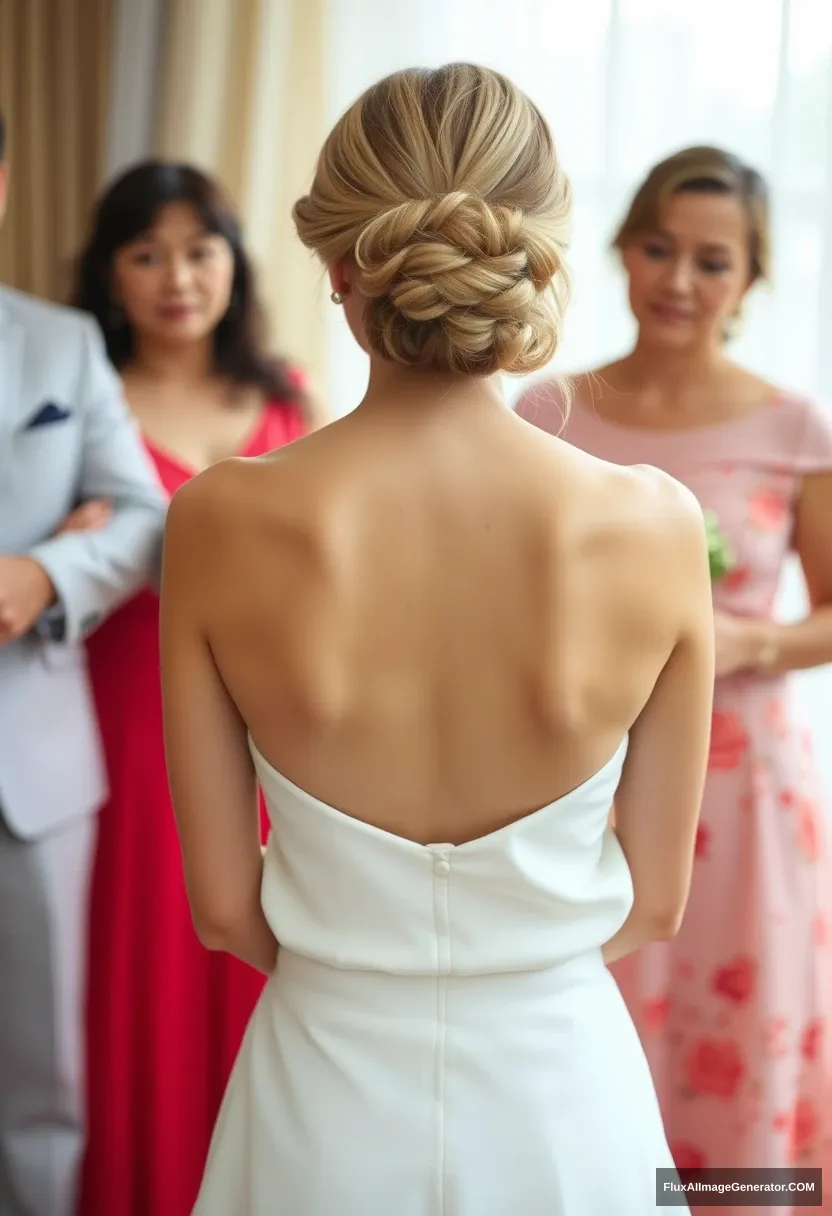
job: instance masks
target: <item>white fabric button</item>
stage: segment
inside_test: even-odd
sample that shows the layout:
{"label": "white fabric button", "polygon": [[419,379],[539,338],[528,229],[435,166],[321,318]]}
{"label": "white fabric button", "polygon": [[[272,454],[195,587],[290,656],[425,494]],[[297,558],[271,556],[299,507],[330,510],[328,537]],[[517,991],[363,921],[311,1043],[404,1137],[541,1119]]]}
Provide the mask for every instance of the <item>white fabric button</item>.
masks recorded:
{"label": "white fabric button", "polygon": [[450,864],[448,860],[443,857],[436,862],[436,872],[441,875],[447,875],[450,871]]}

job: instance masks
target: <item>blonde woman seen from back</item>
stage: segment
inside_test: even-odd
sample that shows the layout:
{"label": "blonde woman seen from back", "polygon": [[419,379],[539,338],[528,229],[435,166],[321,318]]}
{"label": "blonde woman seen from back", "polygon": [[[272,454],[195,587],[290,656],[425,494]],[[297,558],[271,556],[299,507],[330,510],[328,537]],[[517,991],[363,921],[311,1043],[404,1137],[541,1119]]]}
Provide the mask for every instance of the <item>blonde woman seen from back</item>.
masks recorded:
{"label": "blonde woman seen from back", "polygon": [[[563,261],[570,195],[543,117],[508,80],[478,67],[402,71],[372,88],[341,118],[324,146],[310,192],[294,208],[299,236],[327,265],[335,298],[370,360],[369,389],[354,413],[269,458],[221,463],[182,488],[169,512],[162,600],[163,671],[169,768],[195,927],[208,948],[232,952],[270,974],[226,1091],[197,1207],[197,1216],[334,1216],[640,1216],[655,1209],[655,1167],[672,1164],[644,1055],[606,963],[677,930],[686,901],[708,742],[713,673],[711,605],[703,515],[689,492],[653,469],[622,470],[581,453],[516,418],[501,399],[496,373],[530,372],[546,364],[557,347],[568,283]],[[262,856],[255,813],[258,781],[269,805],[273,834]],[[618,835],[608,826],[615,794]]]}

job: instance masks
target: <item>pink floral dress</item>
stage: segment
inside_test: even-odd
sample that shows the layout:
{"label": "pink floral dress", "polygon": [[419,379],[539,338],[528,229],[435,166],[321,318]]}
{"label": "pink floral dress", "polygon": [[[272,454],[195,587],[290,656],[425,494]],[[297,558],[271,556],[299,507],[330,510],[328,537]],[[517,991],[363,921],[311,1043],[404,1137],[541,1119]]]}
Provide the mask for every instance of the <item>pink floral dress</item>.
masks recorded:
{"label": "pink floral dress", "polygon": [[[669,1139],[678,1167],[826,1166],[826,1190],[832,1193],[832,957],[830,953],[832,870],[810,739],[797,720],[789,677],[740,674],[716,681],[708,778],[702,809],[691,894],[681,931],[671,943],[651,945],[612,968],[641,1036],[652,1069]],[[729,613],[763,618],[772,614],[782,566],[790,548],[796,502],[803,475],[832,471],[832,426],[822,411],[804,399],[786,394],[742,420],[682,432],[633,429],[602,420],[588,406],[575,401],[564,430],[559,390],[546,384],[532,387],[517,408],[526,419],[600,458],[621,465],[648,464],[664,469],[694,492],[703,506],[714,511],[738,558],[736,568],[714,588],[715,606]],[[705,1209],[765,1216],[790,1216],[794,1209],[787,1203],[780,1207]],[[832,1198],[826,1196],[822,1211],[832,1213]]]}

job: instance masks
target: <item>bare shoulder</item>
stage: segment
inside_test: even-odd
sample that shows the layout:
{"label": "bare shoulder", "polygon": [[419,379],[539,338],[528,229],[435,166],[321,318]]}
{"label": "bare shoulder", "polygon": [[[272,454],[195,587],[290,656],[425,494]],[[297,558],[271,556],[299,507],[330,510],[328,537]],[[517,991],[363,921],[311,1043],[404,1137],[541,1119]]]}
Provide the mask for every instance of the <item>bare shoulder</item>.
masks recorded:
{"label": "bare shoulder", "polygon": [[625,543],[628,537],[634,546],[650,546],[645,551],[654,557],[659,553],[674,566],[689,564],[691,558],[707,556],[707,535],[703,510],[695,495],[684,485],[663,470],[650,465],[620,466],[607,465],[601,479],[599,492],[603,494],[608,507],[611,524]]}
{"label": "bare shoulder", "polygon": [[265,491],[276,506],[284,495],[282,489],[297,479],[296,469],[299,463],[299,450],[314,437],[310,435],[259,457],[232,457],[219,461],[185,483],[175,494],[170,505],[170,515],[181,520],[199,519],[202,523],[214,518],[220,520],[235,517],[255,507]]}
{"label": "bare shoulder", "polygon": [[656,620],[662,619],[677,639],[700,639],[713,633],[712,591],[706,523],[701,504],[689,489],[664,471],[651,466],[641,465],[624,470],[630,481],[627,509],[621,515],[626,535],[620,539],[621,554],[626,554],[629,571],[624,577],[635,599],[647,606]]}
{"label": "bare shoulder", "polygon": [[594,555],[596,570],[613,598],[624,598],[633,607],[649,605],[652,614],[664,617],[668,625],[679,623],[688,611],[685,602],[695,603],[699,612],[705,596],[710,597],[707,534],[703,510],[691,491],[663,470],[647,465],[618,466],[579,451],[572,516],[583,552]]}
{"label": "bare shoulder", "polygon": [[184,484],[171,500],[165,531],[165,553],[183,569],[187,566],[193,576],[214,586],[233,572],[255,566],[266,544],[271,567],[277,567],[287,555],[296,553],[299,541],[305,543],[316,522],[317,499],[313,489],[320,481],[310,474],[307,454],[299,450],[322,434],[321,430],[258,458],[233,457],[218,462]]}
{"label": "bare shoulder", "polygon": [[168,526],[185,527],[189,522],[198,520],[202,522],[237,500],[238,492],[248,481],[245,466],[251,463],[243,458],[234,457],[216,463],[183,484],[173,495],[168,512]]}
{"label": "bare shoulder", "polygon": [[255,460],[234,457],[218,462],[183,484],[175,493],[169,505],[165,529],[165,552],[176,550],[180,562],[186,557],[192,569],[197,561],[216,554],[225,537],[239,529],[256,509],[257,489],[262,477]]}
{"label": "bare shoulder", "polygon": [[700,531],[704,526],[703,510],[698,500],[691,490],[665,471],[654,466],[642,465],[623,467],[621,471],[627,474],[633,488],[634,500],[658,512],[656,518],[658,523],[665,521],[671,526],[675,523],[694,525]]}
{"label": "bare shoulder", "polygon": [[613,462],[552,436],[546,436],[543,442],[547,444],[547,456],[568,469],[571,485],[578,494],[597,503],[602,517],[606,514],[622,523],[633,524],[639,521],[654,524],[659,532],[666,528],[689,525],[699,529],[704,527],[703,511],[695,495],[682,483],[660,468],[648,464],[624,465]]}

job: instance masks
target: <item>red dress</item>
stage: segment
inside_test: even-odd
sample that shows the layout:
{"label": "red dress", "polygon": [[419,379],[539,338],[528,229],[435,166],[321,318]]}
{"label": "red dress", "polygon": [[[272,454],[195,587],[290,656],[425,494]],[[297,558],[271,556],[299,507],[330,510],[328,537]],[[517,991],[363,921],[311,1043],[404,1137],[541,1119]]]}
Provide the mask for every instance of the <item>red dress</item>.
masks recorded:
{"label": "red dress", "polygon": [[[196,939],[184,887],[180,849],[169,793],[163,742],[158,639],[158,598],[147,590],[131,600],[96,632],[87,649],[109,773],[111,798],[102,811],[92,883],[88,996],[88,1143],[81,1184],[80,1216],[189,1216],[197,1194],[211,1134],[230,1070],[264,978],[230,956],[208,952]],[[293,404],[272,403],[240,455],[257,456],[285,445],[305,432],[304,422]],[[171,495],[194,474],[192,470],[147,442],[163,484]]]}

